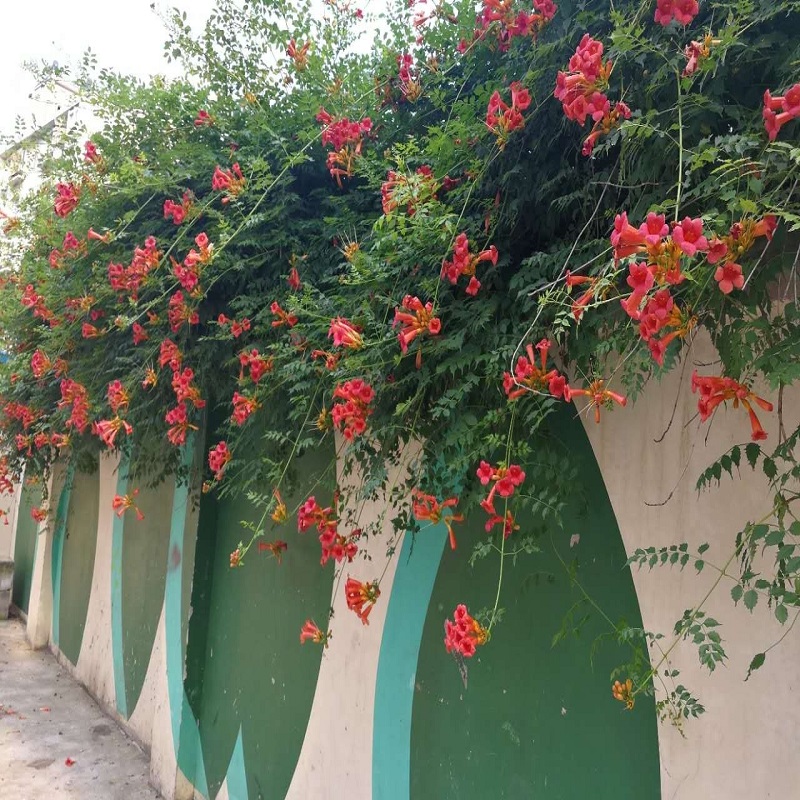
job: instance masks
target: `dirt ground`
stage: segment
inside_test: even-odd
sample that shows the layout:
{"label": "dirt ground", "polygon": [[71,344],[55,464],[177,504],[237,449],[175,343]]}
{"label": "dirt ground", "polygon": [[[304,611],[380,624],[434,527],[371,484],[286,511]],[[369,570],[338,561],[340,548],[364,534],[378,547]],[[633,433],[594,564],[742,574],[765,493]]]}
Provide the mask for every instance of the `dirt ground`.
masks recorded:
{"label": "dirt ground", "polygon": [[27,645],[22,624],[14,619],[0,622],[0,800],[158,800],[161,796],[148,784],[148,761],[144,753],[57,662],[49,650],[34,651]]}

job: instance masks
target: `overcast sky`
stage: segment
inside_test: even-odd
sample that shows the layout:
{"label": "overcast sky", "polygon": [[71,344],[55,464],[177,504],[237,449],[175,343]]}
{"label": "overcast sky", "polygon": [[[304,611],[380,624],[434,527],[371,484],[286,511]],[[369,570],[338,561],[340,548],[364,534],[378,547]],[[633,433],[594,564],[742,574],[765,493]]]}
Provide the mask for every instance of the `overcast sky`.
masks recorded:
{"label": "overcast sky", "polygon": [[[22,69],[23,61],[45,59],[63,64],[75,63],[89,46],[96,53],[99,65],[144,77],[156,73],[171,73],[174,69],[162,57],[165,34],[160,19],[150,8],[152,0],[0,0],[0,29],[4,33],[0,42],[0,134],[13,134],[15,117],[19,114],[29,117],[32,111],[42,124],[53,116],[42,104],[33,104],[28,98],[34,88],[31,76]],[[179,6],[186,11],[193,30],[197,30],[205,21],[213,5],[213,0],[159,0],[162,7]]]}

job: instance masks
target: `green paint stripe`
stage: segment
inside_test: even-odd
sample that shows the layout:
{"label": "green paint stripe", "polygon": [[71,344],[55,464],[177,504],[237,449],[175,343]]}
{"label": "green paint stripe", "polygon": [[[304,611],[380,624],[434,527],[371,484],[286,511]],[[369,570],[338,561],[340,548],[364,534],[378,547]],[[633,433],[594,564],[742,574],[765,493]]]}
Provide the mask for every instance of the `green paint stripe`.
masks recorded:
{"label": "green paint stripe", "polygon": [[[179,749],[180,737],[181,708],[183,697],[182,616],[181,612],[182,596],[182,564],[185,523],[189,493],[188,483],[180,485],[176,482],[173,499],[165,588],[166,666],[167,670],[168,693],[170,702],[173,739],[176,755]],[[191,467],[193,456],[192,443],[187,443],[182,452],[182,466]]]}
{"label": "green paint stripe", "polygon": [[[185,528],[190,492],[189,477],[184,484],[177,483],[174,490],[166,571],[165,590],[165,618],[167,682],[174,750],[179,768],[193,784],[196,790],[205,796],[209,795],[198,726],[184,690],[182,631],[182,582]],[[181,468],[189,476],[194,458],[194,439],[190,437],[182,451]]]}
{"label": "green paint stripe", "polygon": [[180,746],[176,749],[178,766],[186,777],[191,781],[196,791],[207,798],[211,796],[208,787],[199,727],[191,708],[188,696],[183,692],[182,701],[180,727]]}
{"label": "green paint stripe", "polygon": [[248,800],[248,795],[243,746],[242,730],[240,726],[235,746],[231,758],[226,776],[226,780],[229,800]]}
{"label": "green paint stripe", "polygon": [[376,679],[373,740],[373,800],[407,800],[410,796],[410,757],[412,712],[417,665],[424,623],[445,543],[448,537],[446,526],[440,523],[416,535],[416,541],[409,533],[405,535],[392,587],[382,639]]}
{"label": "green paint stripe", "polygon": [[[111,619],[113,670],[117,710],[123,718],[128,719],[127,699],[124,664],[122,607],[122,570],[123,548],[124,518],[114,513],[112,531],[111,576]],[[116,492],[119,496],[127,494],[129,478],[128,468],[130,459],[124,454],[119,465]]]}
{"label": "green paint stripe", "polygon": [[55,646],[59,647],[60,629],[60,601],[63,549],[66,529],[66,523],[74,475],[74,464],[70,463],[67,469],[64,486],[61,491],[57,508],[53,540],[51,563],[51,577],[53,598],[52,607],[52,641]]}

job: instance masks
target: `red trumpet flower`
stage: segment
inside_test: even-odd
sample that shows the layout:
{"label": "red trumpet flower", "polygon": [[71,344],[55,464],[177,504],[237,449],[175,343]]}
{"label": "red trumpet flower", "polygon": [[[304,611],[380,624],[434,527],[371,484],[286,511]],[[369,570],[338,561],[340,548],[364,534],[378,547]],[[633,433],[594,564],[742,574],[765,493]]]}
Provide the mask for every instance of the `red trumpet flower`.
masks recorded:
{"label": "red trumpet flower", "polygon": [[702,422],[707,420],[719,405],[732,399],[734,408],[738,408],[740,403],[747,410],[751,425],[751,435],[753,441],[765,440],[767,436],[752,406],[753,402],[767,412],[772,412],[774,404],[754,394],[747,386],[727,377],[699,376],[695,370],[692,376],[692,393],[699,391],[698,408]]}
{"label": "red trumpet flower", "polygon": [[365,583],[360,582],[352,578],[348,578],[345,587],[345,591],[347,606],[350,610],[354,611],[364,625],[370,624],[368,618],[377,600],[380,596],[380,592],[379,585],[377,580],[371,582]]}
{"label": "red trumpet flower", "polygon": [[465,517],[461,514],[451,514],[445,515],[445,510],[456,506],[458,502],[458,497],[452,497],[439,502],[434,495],[426,494],[415,488],[412,494],[413,506],[413,514],[417,520],[426,520],[434,524],[443,522],[447,528],[451,549],[456,550],[456,541],[452,525],[456,522],[461,522]]}
{"label": "red trumpet flower", "polygon": [[605,388],[605,381],[602,379],[597,379],[591,383],[588,387],[581,389],[570,389],[565,399],[570,400],[575,397],[582,396],[590,397],[590,402],[589,407],[595,406],[595,422],[600,423],[600,409],[604,406],[610,406],[612,401],[624,407],[627,402],[626,398],[617,393]]}

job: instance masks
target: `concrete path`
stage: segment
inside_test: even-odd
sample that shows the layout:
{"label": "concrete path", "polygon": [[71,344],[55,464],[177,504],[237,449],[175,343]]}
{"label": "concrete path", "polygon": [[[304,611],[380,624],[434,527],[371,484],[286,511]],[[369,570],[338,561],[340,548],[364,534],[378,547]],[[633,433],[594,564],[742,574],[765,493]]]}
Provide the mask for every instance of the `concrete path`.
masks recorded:
{"label": "concrete path", "polygon": [[161,796],[148,784],[148,761],[141,750],[58,663],[49,651],[32,651],[26,642],[23,627],[17,620],[0,621],[0,800],[157,800]]}

